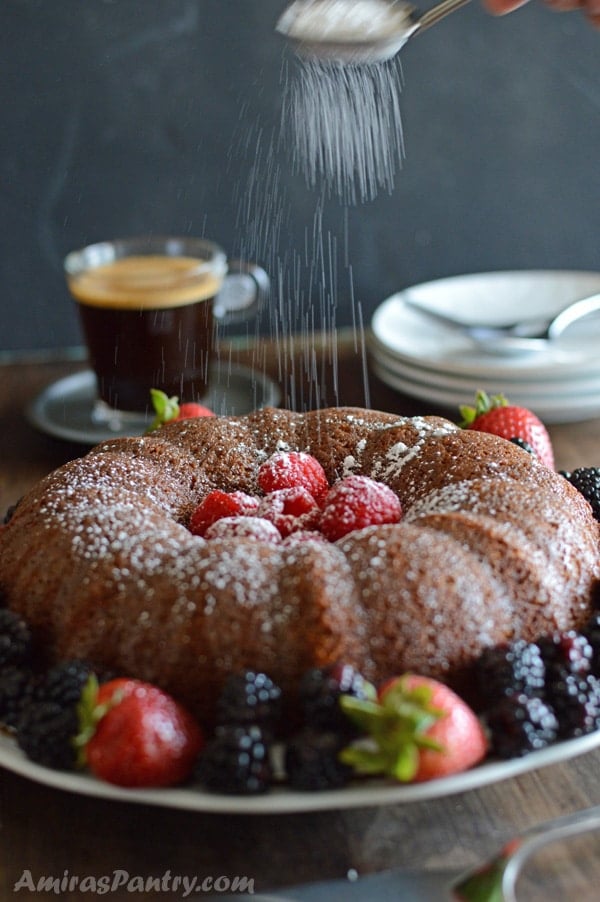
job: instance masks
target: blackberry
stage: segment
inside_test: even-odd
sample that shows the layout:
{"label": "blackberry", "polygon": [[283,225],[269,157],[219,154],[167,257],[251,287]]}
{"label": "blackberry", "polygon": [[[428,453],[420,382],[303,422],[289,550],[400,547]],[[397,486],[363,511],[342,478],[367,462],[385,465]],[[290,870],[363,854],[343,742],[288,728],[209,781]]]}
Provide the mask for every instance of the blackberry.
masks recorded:
{"label": "blackberry", "polygon": [[84,687],[93,671],[89,663],[78,659],[74,659],[51,667],[37,682],[34,691],[34,702],[52,702],[64,707],[74,706],[79,702]]}
{"label": "blackberry", "polygon": [[510,438],[510,442],[521,448],[526,451],[531,455],[536,456],[535,451],[532,445],[523,439],[517,436]]}
{"label": "blackberry", "polygon": [[340,761],[338,757],[344,743],[339,734],[331,731],[321,732],[308,728],[290,739],[286,747],[285,756],[285,766],[289,784],[294,789],[304,791],[321,791],[345,786],[353,776],[353,769]]}
{"label": "blackberry", "polygon": [[230,676],[223,689],[217,703],[217,723],[222,724],[256,724],[271,731],[275,729],[281,716],[282,698],[281,689],[265,673],[250,671]]}
{"label": "blackberry", "polygon": [[21,618],[7,608],[0,608],[0,667],[11,665],[20,665],[27,664],[30,660],[32,652],[32,640],[29,628]]}
{"label": "blackberry", "polygon": [[546,672],[546,685],[562,679],[569,675],[583,675],[590,672],[593,658],[593,648],[588,638],[584,635],[573,630],[562,632],[557,632],[549,636],[542,637],[538,643],[545,666]]}
{"label": "blackberry", "polygon": [[600,467],[583,467],[578,468],[571,472],[561,471],[561,473],[583,496],[590,503],[595,519],[600,521]]}
{"label": "blackberry", "polygon": [[0,670],[0,723],[11,728],[15,728],[23,711],[32,700],[33,688],[33,672],[28,668],[11,665]]}
{"label": "blackberry", "polygon": [[341,695],[349,695],[361,700],[373,699],[374,689],[353,666],[345,664],[336,664],[325,668],[314,668],[306,672],[302,678],[299,688],[299,701],[307,724],[315,730],[332,731],[344,736],[350,737],[356,734],[356,729],[341,709],[339,702]]}
{"label": "blackberry", "polygon": [[269,746],[260,727],[256,725],[240,725],[226,724],[217,727],[214,736],[207,744],[201,754],[195,773],[196,778],[209,790],[227,794],[253,795],[267,792],[272,782],[272,772]]}
{"label": "blackberry", "polygon": [[521,693],[531,697],[539,694],[543,691],[545,678],[545,666],[538,644],[517,640],[513,642],[487,648],[482,652],[476,664],[476,670],[478,685],[478,692],[483,702],[483,708],[489,708],[507,694]]}
{"label": "blackberry", "polygon": [[571,738],[584,735],[600,728],[600,680],[589,673],[582,676],[571,674],[548,685],[546,697],[555,712],[559,726],[558,734],[561,739]]}
{"label": "blackberry", "polygon": [[496,756],[505,759],[519,757],[544,748],[557,740],[559,726],[557,718],[552,708],[541,699],[536,697],[530,697],[523,693],[516,692],[506,695],[492,708],[488,711],[485,718],[491,739],[491,749]]}
{"label": "blackberry", "polygon": [[2,521],[4,525],[8,524],[12,518],[19,504],[22,499],[20,499],[12,505],[7,509]]}
{"label": "blackberry", "polygon": [[32,761],[51,768],[63,770],[71,770],[75,768],[77,757],[73,742],[78,730],[78,719],[75,707],[65,708],[54,702],[39,702],[29,705],[23,712],[18,723],[16,736],[18,745]]}
{"label": "blackberry", "polygon": [[591,670],[596,676],[600,676],[600,613],[595,613],[590,618],[582,631],[583,635],[588,639],[592,649]]}

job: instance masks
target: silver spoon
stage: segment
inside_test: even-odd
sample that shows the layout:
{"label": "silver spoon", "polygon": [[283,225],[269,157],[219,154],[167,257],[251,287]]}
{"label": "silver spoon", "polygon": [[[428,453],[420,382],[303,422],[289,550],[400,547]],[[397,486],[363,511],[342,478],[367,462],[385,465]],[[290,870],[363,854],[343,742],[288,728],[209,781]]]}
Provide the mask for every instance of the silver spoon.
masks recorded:
{"label": "silver spoon", "polygon": [[461,321],[449,314],[439,312],[408,298],[403,298],[404,305],[417,311],[425,317],[460,331],[488,352],[500,355],[520,354],[547,350],[549,342],[555,341],[575,322],[593,313],[600,311],[600,292],[574,302],[562,310],[552,318],[524,320],[506,324],[494,325]]}
{"label": "silver spoon", "polygon": [[294,0],[284,11],[276,25],[276,30],[292,42],[299,56],[355,65],[377,63],[392,58],[412,36],[435,24],[450,13],[466,4],[470,0],[444,0],[423,14],[419,12],[405,0]]}
{"label": "silver spoon", "polygon": [[372,874],[352,880],[336,880],[291,887],[271,894],[220,896],[221,902],[238,902],[243,899],[263,902],[362,902],[366,899],[418,899],[424,902],[438,902],[469,898],[492,899],[502,902],[517,902],[516,889],[517,881],[529,859],[544,846],[600,829],[600,805],[553,819],[522,832],[484,865],[469,870],[423,871],[392,870]]}

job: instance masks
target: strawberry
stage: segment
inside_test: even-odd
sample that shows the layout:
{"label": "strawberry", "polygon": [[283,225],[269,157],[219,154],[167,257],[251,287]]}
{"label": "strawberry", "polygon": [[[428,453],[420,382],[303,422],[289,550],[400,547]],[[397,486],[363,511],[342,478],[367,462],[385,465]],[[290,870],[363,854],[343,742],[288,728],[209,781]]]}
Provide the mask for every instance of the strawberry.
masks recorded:
{"label": "strawberry", "polygon": [[214,412],[202,405],[194,402],[188,402],[180,404],[177,396],[168,397],[165,393],[157,389],[151,389],[150,392],[152,403],[155,413],[155,417],[147,431],[150,432],[154,431],[164,424],[190,418],[195,418],[209,416],[215,416]]}
{"label": "strawberry", "polygon": [[176,416],[166,422],[171,422],[185,419],[215,416],[214,412],[205,406],[195,402],[187,402],[179,405],[179,410]]}
{"label": "strawberry", "polygon": [[379,689],[377,701],[363,701],[344,696],[341,701],[342,710],[370,737],[367,741],[363,739],[343,750],[341,757],[344,762],[353,766],[359,774],[385,774],[403,782],[421,782],[461,772],[475,765],[485,757],[487,750],[487,739],[482,726],[472,709],[447,686],[434,679],[413,674],[406,674],[389,681]]}
{"label": "strawberry", "polygon": [[179,784],[189,777],[203,744],[203,735],[193,716],[170,696],[155,686],[135,679],[120,678],[107,682],[98,688],[88,721],[88,729],[80,734],[79,742],[87,764],[94,775],[113,784],[129,787],[159,787]]}
{"label": "strawberry", "polygon": [[503,395],[488,396],[485,392],[479,391],[476,395],[475,407],[460,406],[462,420],[459,425],[464,428],[495,434],[508,440],[519,439],[531,446],[536,457],[550,469],[554,469],[554,455],[550,437],[543,423],[533,412],[523,407],[511,405]]}

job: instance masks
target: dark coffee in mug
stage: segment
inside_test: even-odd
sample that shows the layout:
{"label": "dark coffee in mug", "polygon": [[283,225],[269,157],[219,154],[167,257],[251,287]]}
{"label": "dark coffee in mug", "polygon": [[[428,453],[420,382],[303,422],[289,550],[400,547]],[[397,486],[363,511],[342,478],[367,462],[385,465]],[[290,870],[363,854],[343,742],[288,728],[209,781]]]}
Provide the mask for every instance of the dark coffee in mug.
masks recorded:
{"label": "dark coffee in mug", "polygon": [[92,364],[97,379],[99,398],[114,409],[144,412],[150,406],[150,388],[158,388],[185,401],[201,400],[207,392],[210,363],[214,352],[215,332],[213,317],[213,302],[222,285],[226,267],[191,257],[154,254],[128,256],[67,274],[70,291],[79,304],[82,325]]}

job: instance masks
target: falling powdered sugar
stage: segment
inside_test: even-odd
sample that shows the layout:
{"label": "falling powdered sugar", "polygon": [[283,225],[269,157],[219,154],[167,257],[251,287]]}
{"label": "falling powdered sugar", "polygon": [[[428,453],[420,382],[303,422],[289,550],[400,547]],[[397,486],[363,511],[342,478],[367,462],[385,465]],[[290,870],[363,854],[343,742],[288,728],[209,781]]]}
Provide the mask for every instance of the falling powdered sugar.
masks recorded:
{"label": "falling powdered sugar", "polygon": [[356,66],[308,58],[299,60],[294,76],[286,78],[282,111],[282,135],[291,141],[293,165],[311,188],[323,185],[329,195],[335,195],[346,205],[373,200],[381,190],[393,193],[396,171],[401,167],[404,156],[404,146],[401,113],[399,100],[402,86],[402,74],[399,62],[395,59],[381,63]]}

